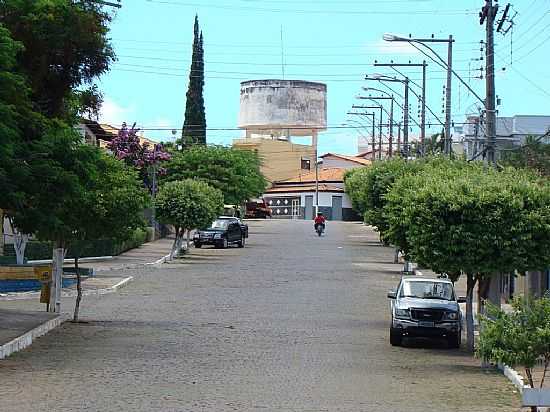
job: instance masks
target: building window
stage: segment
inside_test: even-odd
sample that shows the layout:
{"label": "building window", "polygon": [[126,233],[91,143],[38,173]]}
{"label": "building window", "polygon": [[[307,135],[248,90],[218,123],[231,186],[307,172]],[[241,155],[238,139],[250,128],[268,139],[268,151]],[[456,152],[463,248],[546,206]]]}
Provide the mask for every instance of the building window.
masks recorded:
{"label": "building window", "polygon": [[304,170],[311,170],[311,163],[310,159],[301,158],[301,169]]}

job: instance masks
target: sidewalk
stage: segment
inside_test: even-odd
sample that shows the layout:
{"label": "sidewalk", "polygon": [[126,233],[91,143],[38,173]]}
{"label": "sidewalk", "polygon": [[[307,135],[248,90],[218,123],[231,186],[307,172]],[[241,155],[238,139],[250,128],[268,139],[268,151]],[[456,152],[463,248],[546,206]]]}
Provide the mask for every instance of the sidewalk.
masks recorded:
{"label": "sidewalk", "polygon": [[[159,262],[170,252],[174,238],[169,237],[150,242],[115,257],[102,260],[95,260],[81,263],[81,267],[92,268],[96,271],[96,276],[83,278],[82,287],[84,296],[113,293],[133,280],[133,276],[112,276],[101,273],[113,270],[129,269]],[[67,319],[67,315],[37,311],[25,311],[0,308],[0,360],[30,345],[38,337],[43,335],[58,326]],[[40,291],[25,292],[0,294],[0,301],[25,300],[39,300]],[[76,296],[76,285],[74,284],[62,290],[62,297],[71,297]]]}
{"label": "sidewalk", "polygon": [[59,325],[64,319],[64,315],[44,312],[24,311],[0,309],[0,359],[3,359],[15,352],[23,349],[30,345],[33,340],[43,335]]}

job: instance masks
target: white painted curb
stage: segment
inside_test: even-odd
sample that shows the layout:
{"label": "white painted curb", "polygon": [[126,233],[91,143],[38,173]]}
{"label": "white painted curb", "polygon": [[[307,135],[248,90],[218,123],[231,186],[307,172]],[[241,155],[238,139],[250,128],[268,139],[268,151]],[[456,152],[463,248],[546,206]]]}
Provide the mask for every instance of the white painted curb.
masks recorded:
{"label": "white painted curb", "polygon": [[[107,288],[92,290],[84,290],[81,296],[94,296],[107,294],[112,293],[125,286],[130,282],[134,280],[134,276],[129,276],[112,286]],[[29,299],[34,299],[40,296],[40,292],[36,292],[16,292],[12,294],[0,294],[0,301],[24,300]],[[65,291],[62,290],[61,295],[63,297],[76,297],[77,293],[77,290]]]}
{"label": "white painted curb", "polygon": [[[112,260],[114,256],[101,256],[97,257],[88,257],[80,258],[79,261],[84,263],[87,262],[99,261],[108,260]],[[47,259],[43,260],[31,260],[27,261],[27,263],[32,264],[41,264],[52,263],[52,259]],[[70,258],[71,259],[64,259],[64,263],[74,263],[74,259]]]}
{"label": "white painted curb", "polygon": [[524,379],[517,371],[510,367],[506,365],[502,364],[497,364],[497,368],[503,372],[504,376],[508,378],[513,385],[518,389],[521,394],[525,388],[529,388],[529,386],[524,384]]}
{"label": "white painted curb", "polygon": [[44,335],[55,328],[68,319],[68,314],[62,314],[50,320],[49,320],[33,329],[5,344],[0,347],[0,359],[3,359],[14,353],[23,349],[31,345],[34,340],[39,337]]}

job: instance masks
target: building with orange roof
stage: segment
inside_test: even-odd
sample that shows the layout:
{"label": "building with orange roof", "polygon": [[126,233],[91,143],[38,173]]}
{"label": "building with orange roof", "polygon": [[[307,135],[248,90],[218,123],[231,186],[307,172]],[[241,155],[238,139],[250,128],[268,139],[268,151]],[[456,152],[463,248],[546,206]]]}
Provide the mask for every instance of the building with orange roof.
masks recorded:
{"label": "building with orange roof", "polygon": [[[272,211],[272,217],[277,218],[313,219],[315,213],[316,181],[315,170],[302,173],[292,178],[275,182],[265,191],[264,199]],[[346,171],[356,167],[364,167],[371,163],[357,162],[353,158],[348,160],[346,156],[328,154],[320,157],[330,164],[332,159],[343,160],[345,167],[329,167],[324,164],[319,167],[318,176],[319,210],[330,220],[356,221],[362,219],[353,209],[349,196],[345,193],[344,178]]]}

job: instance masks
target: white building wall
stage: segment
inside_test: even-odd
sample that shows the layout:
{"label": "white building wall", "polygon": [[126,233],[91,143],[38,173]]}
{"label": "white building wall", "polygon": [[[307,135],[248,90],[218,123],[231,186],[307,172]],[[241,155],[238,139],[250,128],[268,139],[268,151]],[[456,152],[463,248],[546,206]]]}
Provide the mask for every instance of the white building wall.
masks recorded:
{"label": "white building wall", "polygon": [[363,165],[347,160],[339,158],[334,157],[334,158],[329,157],[325,157],[324,159],[323,157],[323,168],[336,168],[351,169],[359,167],[363,167]]}

